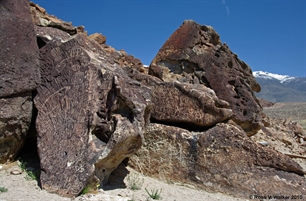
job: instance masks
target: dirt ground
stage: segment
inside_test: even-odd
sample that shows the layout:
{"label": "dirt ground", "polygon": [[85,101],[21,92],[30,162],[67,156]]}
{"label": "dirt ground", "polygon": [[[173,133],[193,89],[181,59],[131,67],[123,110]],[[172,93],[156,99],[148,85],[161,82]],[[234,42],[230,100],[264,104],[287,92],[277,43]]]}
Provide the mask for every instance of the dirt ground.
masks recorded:
{"label": "dirt ground", "polygon": [[[214,193],[197,190],[190,186],[185,186],[181,184],[172,184],[164,182],[148,177],[142,175],[130,168],[122,167],[110,177],[110,183],[104,187],[104,188],[93,194],[86,194],[72,199],[59,196],[58,195],[49,193],[39,187],[38,182],[27,178],[27,173],[22,171],[16,162],[13,164],[1,166],[0,175],[0,187],[4,187],[9,191],[0,193],[0,201],[68,201],[72,200],[79,201],[126,201],[130,200],[139,201],[154,200],[152,199],[148,199],[149,197],[145,189],[147,189],[150,193],[156,190],[160,191],[161,200],[170,201],[201,201],[205,200],[216,201],[221,201],[225,200],[232,201],[236,201],[245,200],[226,195],[219,193]],[[131,190],[131,186],[134,183],[138,184],[139,190]],[[125,178],[117,177],[117,176],[124,172]],[[14,175],[10,172],[21,173],[21,174]]]}

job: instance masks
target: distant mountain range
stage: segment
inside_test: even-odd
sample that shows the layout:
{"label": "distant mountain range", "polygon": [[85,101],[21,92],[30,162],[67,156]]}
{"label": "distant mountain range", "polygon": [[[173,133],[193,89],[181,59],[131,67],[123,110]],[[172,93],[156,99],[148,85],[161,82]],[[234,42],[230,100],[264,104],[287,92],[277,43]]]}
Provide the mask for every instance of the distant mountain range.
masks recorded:
{"label": "distant mountain range", "polygon": [[273,102],[306,102],[306,77],[292,77],[287,75],[283,75],[275,74],[267,72],[260,71],[256,71],[252,73],[261,87],[261,92],[256,93],[257,97]]}

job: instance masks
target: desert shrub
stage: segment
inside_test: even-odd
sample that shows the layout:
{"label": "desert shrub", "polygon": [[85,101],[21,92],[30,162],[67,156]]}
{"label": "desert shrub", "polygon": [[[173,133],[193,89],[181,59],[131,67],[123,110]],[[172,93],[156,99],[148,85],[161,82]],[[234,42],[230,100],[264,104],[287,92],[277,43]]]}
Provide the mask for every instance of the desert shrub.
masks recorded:
{"label": "desert shrub", "polygon": [[162,189],[158,190],[159,189],[154,189],[149,192],[145,187],[145,189],[150,198],[151,198],[155,200],[161,200],[162,199],[161,195]]}
{"label": "desert shrub", "polygon": [[144,181],[143,177],[141,180],[138,174],[130,174],[129,176],[128,174],[127,181],[128,188],[130,188],[132,190],[140,190],[144,182]]}

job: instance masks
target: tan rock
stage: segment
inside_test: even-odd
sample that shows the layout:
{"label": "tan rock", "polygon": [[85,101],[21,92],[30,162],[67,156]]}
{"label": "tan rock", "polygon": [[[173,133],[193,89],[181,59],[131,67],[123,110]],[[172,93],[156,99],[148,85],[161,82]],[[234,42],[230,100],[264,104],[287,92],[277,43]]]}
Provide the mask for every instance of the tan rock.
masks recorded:
{"label": "tan rock", "polygon": [[145,134],[145,142],[142,148],[138,151],[136,155],[130,158],[129,164],[146,175],[154,176],[163,180],[190,184],[209,191],[216,191],[241,197],[249,198],[250,195],[266,195],[282,193],[285,194],[295,194],[304,195],[306,192],[305,186],[306,180],[304,176],[305,172],[301,167],[289,157],[260,144],[254,143],[250,138],[246,136],[243,130],[232,125],[226,124],[218,124],[214,127],[206,131],[198,132],[191,132],[187,130],[171,126],[151,123],[148,128]]}
{"label": "tan rock", "polygon": [[89,38],[94,40],[100,44],[104,44],[106,41],[106,37],[104,36],[100,33],[96,33],[89,35]]}

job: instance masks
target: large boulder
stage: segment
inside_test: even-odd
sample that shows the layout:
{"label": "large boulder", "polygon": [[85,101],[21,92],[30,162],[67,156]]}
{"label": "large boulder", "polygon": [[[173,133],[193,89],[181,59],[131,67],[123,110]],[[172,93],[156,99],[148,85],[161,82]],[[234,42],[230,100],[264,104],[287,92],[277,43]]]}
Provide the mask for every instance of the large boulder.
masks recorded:
{"label": "large boulder", "polygon": [[0,93],[0,163],[13,160],[21,149],[25,139],[31,121],[32,109],[32,92],[38,85],[40,81],[39,61],[38,59],[39,51],[36,42],[34,27],[31,20],[29,4],[27,0],[2,0],[0,3],[0,25],[1,23],[0,36]]}
{"label": "large boulder", "polygon": [[262,109],[253,91],[260,92],[260,87],[253,76],[250,67],[236,56],[238,55],[233,54],[227,45],[221,43],[219,36],[211,26],[202,26],[188,19],[174,32],[161,48],[149,67],[149,74],[157,77],[167,82],[174,81],[174,80],[185,83],[197,84],[201,84],[214,90],[219,99],[227,101],[230,105],[234,113],[233,120],[238,124],[250,135],[254,134],[260,127],[260,117],[258,114]]}
{"label": "large boulder", "polygon": [[61,195],[71,197],[79,194],[87,186],[96,188],[97,184],[106,182],[110,173],[126,158],[135,153],[141,146],[146,123],[149,121],[149,117],[152,106],[150,100],[150,89],[131,79],[124,72],[114,61],[110,54],[97,43],[83,34],[78,34],[65,41],[57,40],[50,41],[40,49],[41,63],[42,83],[37,90],[37,95],[34,100],[38,113],[36,121],[38,150],[41,166],[41,183],[43,188]]}
{"label": "large boulder", "polygon": [[306,180],[304,176],[305,172],[300,166],[289,157],[264,146],[258,143],[254,143],[245,133],[242,129],[230,124],[221,123],[206,131],[197,132],[193,132],[180,128],[161,124],[151,123],[145,133],[145,141],[142,148],[134,156],[129,159],[129,164],[137,170],[147,175],[171,182],[187,183],[206,190],[223,192],[224,193],[247,198],[251,195],[305,195],[306,191]]}

